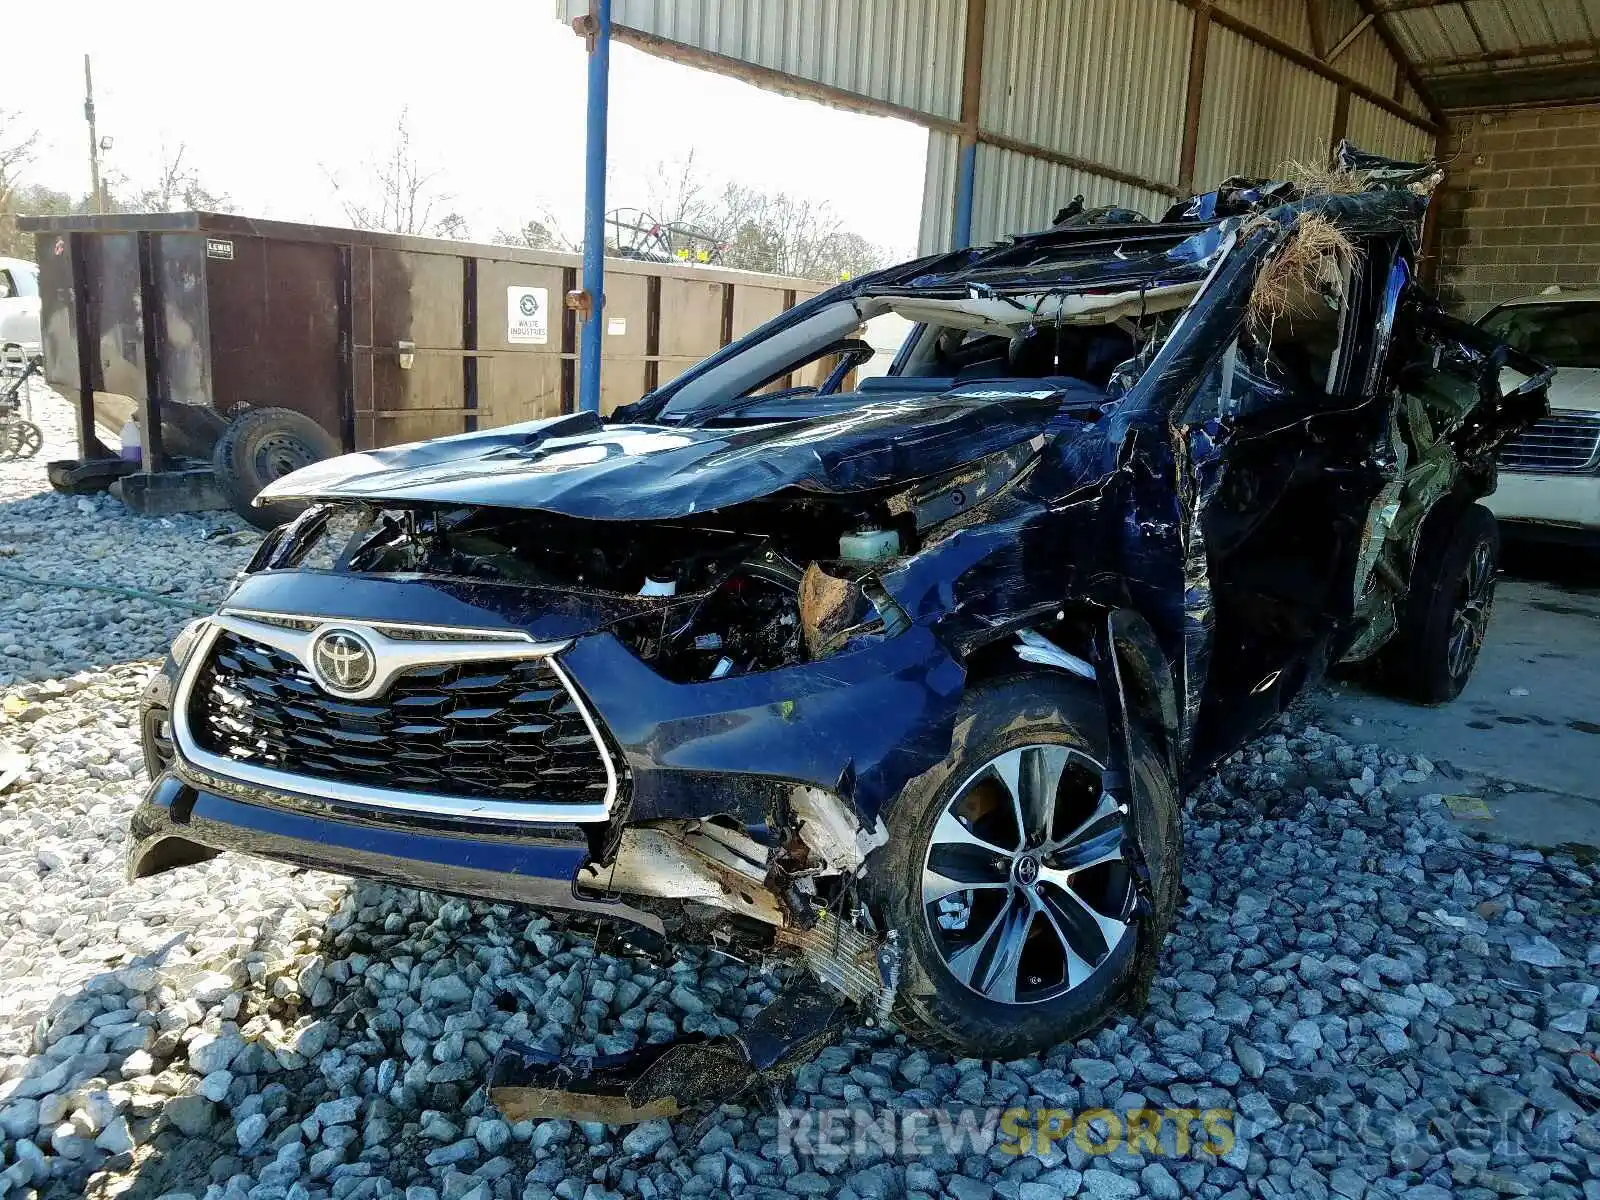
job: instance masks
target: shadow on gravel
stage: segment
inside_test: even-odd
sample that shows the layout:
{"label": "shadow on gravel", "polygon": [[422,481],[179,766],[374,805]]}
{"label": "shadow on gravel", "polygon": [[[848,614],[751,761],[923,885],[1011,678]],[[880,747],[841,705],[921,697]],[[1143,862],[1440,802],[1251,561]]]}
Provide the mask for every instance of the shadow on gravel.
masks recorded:
{"label": "shadow on gravel", "polygon": [[[43,1027],[52,1046],[23,1066],[14,1096],[26,1103],[45,1097],[38,1130],[5,1161],[49,1162],[54,1178],[24,1180],[45,1195],[149,1200],[175,1192],[198,1198],[213,1184],[235,1197],[305,1195],[292,1187],[358,1200],[421,1183],[458,1199],[503,1200],[521,1193],[529,1176],[551,1189],[570,1178],[612,1189],[632,1185],[635,1157],[622,1145],[629,1130],[582,1129],[565,1122],[507,1124],[485,1101],[491,1054],[505,1037],[550,1045],[592,1042],[602,1033],[628,1041],[665,1040],[687,1028],[728,1033],[747,1012],[770,1001],[754,970],[730,961],[666,965],[629,953],[621,937],[524,909],[372,884],[356,884],[347,891],[319,932],[296,943],[290,958],[264,962],[248,947],[206,968],[169,962],[173,945],[93,977],[49,1006]],[[287,904],[261,920],[255,948],[275,941]],[[136,994],[158,1015],[149,1038],[128,1003]],[[126,1040],[91,1055],[87,1043],[98,1027]],[[0,1101],[0,1123],[19,1100]]]}
{"label": "shadow on gravel", "polygon": [[218,512],[159,517],[137,517],[110,495],[70,496],[47,491],[0,501],[0,690],[100,669],[120,661],[159,656],[184,623],[212,609],[261,536],[231,513]]}
{"label": "shadow on gravel", "polygon": [[[160,947],[85,979],[74,991],[58,994],[35,1025],[34,1055],[0,1082],[0,1163],[0,1195],[26,1195],[29,1186],[43,1197],[113,1197],[146,1200],[169,1193],[201,1194],[211,1182],[226,1182],[243,1164],[228,1152],[236,1143],[227,1104],[257,1090],[255,1078],[228,1066],[260,1064],[268,1052],[259,1040],[268,1022],[294,1012],[267,975],[256,981],[249,950],[234,954],[230,969],[214,970],[193,962],[171,962],[175,950],[204,936],[188,931],[173,934]],[[294,907],[287,902],[262,914],[256,947],[271,942]],[[273,1075],[287,1095],[311,1071],[302,1058],[300,1069]],[[239,1035],[256,1025],[254,1039]]]}

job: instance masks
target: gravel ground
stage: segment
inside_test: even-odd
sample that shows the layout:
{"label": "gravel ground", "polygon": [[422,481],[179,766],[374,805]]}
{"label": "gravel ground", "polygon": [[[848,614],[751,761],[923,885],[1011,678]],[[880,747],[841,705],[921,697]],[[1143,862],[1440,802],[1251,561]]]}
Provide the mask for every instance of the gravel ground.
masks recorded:
{"label": "gravel ground", "polygon": [[[602,1200],[706,1195],[1040,1200],[1063,1196],[1600,1197],[1599,880],[1594,862],[1468,839],[1428,789],[1433,768],[1292,721],[1233,760],[1192,797],[1185,830],[1187,901],[1146,1013],[1033,1061],[957,1060],[908,1045],[891,1030],[862,1028],[828,1049],[780,1090],[786,1109],[872,1108],[1228,1109],[1236,1136],[1226,1151],[1155,1152],[1092,1154],[1071,1137],[1024,1157],[970,1143],[951,1152],[887,1156],[879,1145],[785,1156],[771,1108],[728,1104],[700,1121],[657,1122],[622,1131],[558,1121],[509,1125],[484,1106],[483,1067],[505,1038],[613,1049],[686,1031],[726,1032],[771,996],[772,978],[715,955],[650,965],[531,913],[228,858],[129,885],[120,868],[126,819],[144,782],[133,719],[138,688],[185,613],[108,594],[0,583],[6,701],[0,744],[32,758],[0,803],[0,1047],[0,1195],[181,1195],[201,1200],[404,1197],[408,1200]],[[0,468],[0,569],[113,583],[208,603],[254,540],[226,516],[141,521],[110,501],[53,497],[42,485],[46,452],[33,462]],[[66,431],[59,410],[46,419],[55,443]]]}
{"label": "gravel ground", "polygon": [[[45,446],[33,460],[0,465],[0,688],[26,681],[60,678],[81,671],[160,655],[184,621],[219,601],[232,575],[246,562],[260,535],[231,512],[149,519],[135,517],[110,495],[71,497],[52,492],[45,477],[45,462],[77,455],[72,412],[63,400],[31,380],[34,419],[45,433]],[[13,576],[87,582],[146,593],[170,602],[19,582]]]}

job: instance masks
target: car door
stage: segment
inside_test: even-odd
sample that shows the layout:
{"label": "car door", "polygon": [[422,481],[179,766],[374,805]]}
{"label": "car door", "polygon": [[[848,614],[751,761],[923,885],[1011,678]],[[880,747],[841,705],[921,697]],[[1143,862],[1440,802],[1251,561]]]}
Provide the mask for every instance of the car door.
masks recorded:
{"label": "car door", "polygon": [[1193,501],[1205,554],[1211,640],[1198,692],[1190,758],[1196,768],[1220,759],[1265,725],[1340,655],[1355,611],[1355,582],[1368,515],[1401,470],[1393,454],[1392,405],[1385,395],[1381,377],[1409,267],[1399,238],[1367,240],[1335,306],[1267,331],[1247,323],[1196,395],[1214,411],[1192,405],[1184,420],[1197,491]]}

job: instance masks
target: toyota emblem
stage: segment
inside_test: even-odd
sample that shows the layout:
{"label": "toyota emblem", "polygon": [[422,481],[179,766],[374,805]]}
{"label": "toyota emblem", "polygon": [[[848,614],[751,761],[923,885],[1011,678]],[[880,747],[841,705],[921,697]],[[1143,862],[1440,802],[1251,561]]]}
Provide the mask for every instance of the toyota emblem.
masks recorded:
{"label": "toyota emblem", "polygon": [[369,643],[357,633],[343,629],[330,629],[319,634],[313,644],[311,653],[313,674],[321,685],[330,691],[346,693],[359,692],[371,683],[377,672],[376,657]]}

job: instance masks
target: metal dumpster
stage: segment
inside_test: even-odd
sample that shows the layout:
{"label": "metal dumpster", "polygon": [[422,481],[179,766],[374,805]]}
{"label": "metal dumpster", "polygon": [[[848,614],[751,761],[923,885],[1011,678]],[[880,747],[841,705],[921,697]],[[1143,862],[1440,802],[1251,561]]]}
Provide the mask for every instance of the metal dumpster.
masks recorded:
{"label": "metal dumpster", "polygon": [[[222,506],[208,467],[229,422],[249,410],[282,409],[307,417],[328,439],[324,452],[361,450],[570,412],[576,395],[578,321],[562,299],[578,287],[581,256],[199,212],[19,218],[19,227],[37,235],[46,380],[78,404],[79,460],[51,466],[52,481],[65,488],[101,487],[124,475],[119,490],[132,507],[151,512]],[[816,281],[697,266],[614,259],[607,261],[602,403],[605,412],[636,398],[715,349],[826,286]],[[140,465],[120,464],[108,445],[131,416],[141,430]]]}

